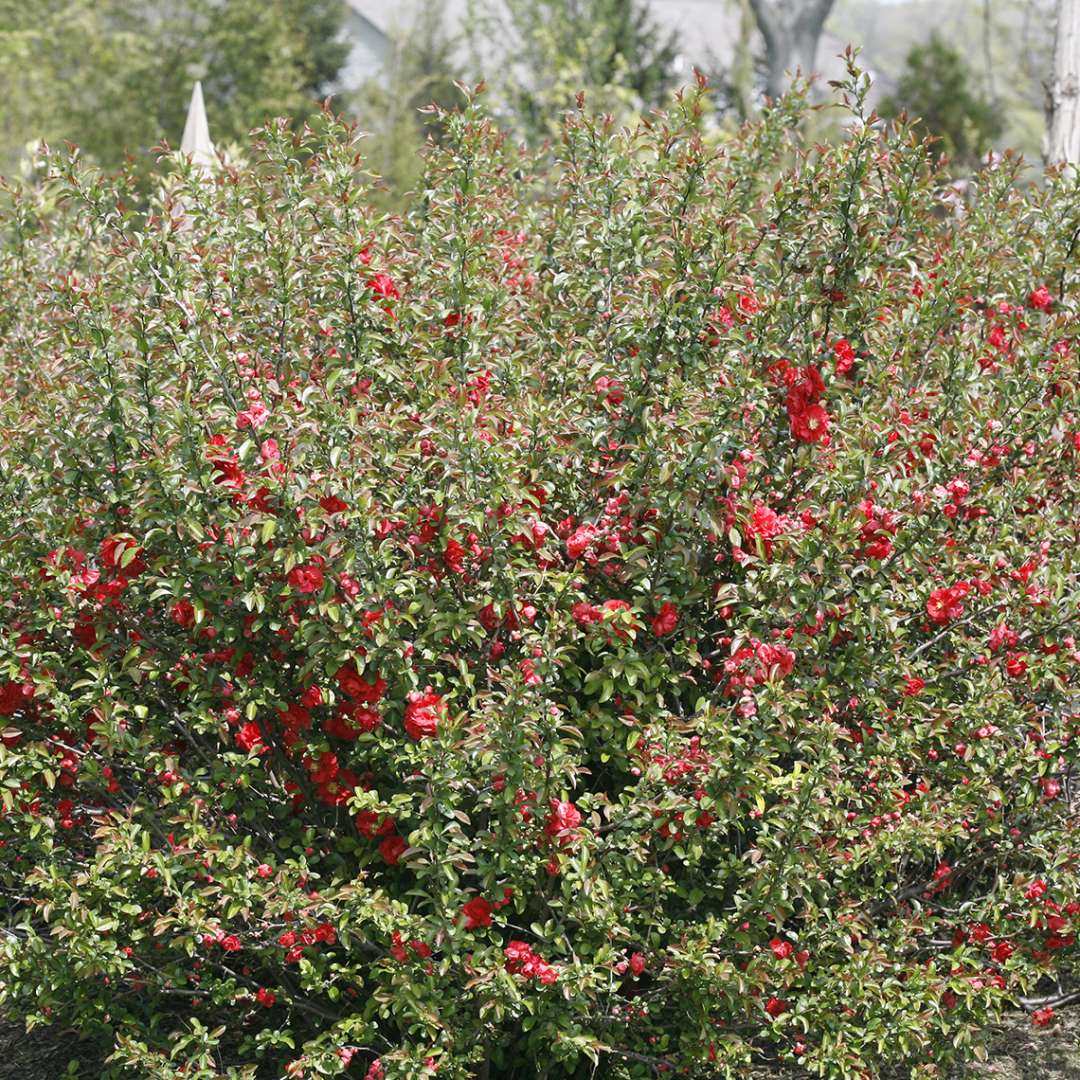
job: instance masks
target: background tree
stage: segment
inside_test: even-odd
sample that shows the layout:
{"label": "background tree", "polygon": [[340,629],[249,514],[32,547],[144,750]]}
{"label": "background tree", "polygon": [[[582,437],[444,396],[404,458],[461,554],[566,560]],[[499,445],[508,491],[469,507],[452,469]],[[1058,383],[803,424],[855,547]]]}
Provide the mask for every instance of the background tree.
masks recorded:
{"label": "background tree", "polygon": [[677,38],[674,33],[662,34],[650,16],[647,6],[639,0],[590,0],[583,4],[575,4],[570,6],[572,30],[590,33],[599,26],[603,31],[599,36],[601,51],[589,58],[588,73],[594,83],[604,85],[620,79],[647,105],[659,104],[675,80],[675,65],[677,57]]}
{"label": "background tree", "polygon": [[241,138],[269,116],[301,117],[311,112],[320,96],[328,91],[348,49],[339,38],[342,0],[45,0],[30,6],[18,0],[0,0],[0,77],[15,108],[6,111],[0,159],[5,170],[12,168],[28,140],[73,141],[98,163],[113,169],[128,155],[144,156],[163,139],[178,140],[193,79],[200,78],[212,107],[215,137],[220,143]]}
{"label": "background tree", "polygon": [[798,68],[807,76],[815,70],[818,42],[835,0],[750,0],[750,5],[764,41],[767,73],[766,78],[766,93],[773,98],[779,97],[788,87],[788,73]]}
{"label": "background tree", "polygon": [[463,100],[454,83],[459,77],[457,54],[460,42],[448,33],[445,4],[440,0],[418,6],[407,29],[396,37],[385,66],[346,103],[369,138],[364,147],[369,165],[383,179],[383,186],[372,193],[374,200],[389,208],[401,208],[421,177],[423,166],[420,152],[429,134],[438,139],[440,131],[427,124],[423,109],[432,104],[451,110]]}
{"label": "background tree", "polygon": [[755,21],[749,0],[738,0],[739,20],[739,35],[727,80],[732,104],[740,120],[747,120],[752,115],[754,96],[754,59],[752,44]]}
{"label": "background tree", "polygon": [[1047,91],[1048,122],[1045,155],[1048,162],[1080,163],[1080,0],[1058,0],[1053,76]]}
{"label": "background tree", "polygon": [[623,114],[659,105],[676,80],[677,35],[662,32],[651,19],[645,0],[507,0],[505,18],[492,6],[470,27],[470,34],[490,39],[494,33],[511,44],[492,55],[490,50],[473,48],[481,70],[502,76],[491,81],[506,104],[509,122],[529,139],[552,135],[562,111],[571,106],[578,91],[586,88],[593,104]]}
{"label": "background tree", "polygon": [[972,170],[1002,131],[1002,123],[998,113],[989,102],[974,90],[972,73],[958,52],[935,34],[927,42],[911,49],[895,92],[880,103],[879,111],[885,118],[894,118],[903,111],[919,118],[928,132],[941,140],[942,149],[958,168]]}
{"label": "background tree", "polygon": [[834,39],[859,45],[861,57],[884,94],[894,90],[905,69],[907,55],[914,46],[924,43],[932,31],[963,56],[971,68],[972,84],[986,99],[995,103],[1003,128],[994,145],[1015,148],[1033,160],[1041,155],[1046,128],[1046,82],[1053,63],[1055,0],[997,0],[989,5],[982,0],[951,0],[946,4],[931,0],[837,0],[826,27]]}

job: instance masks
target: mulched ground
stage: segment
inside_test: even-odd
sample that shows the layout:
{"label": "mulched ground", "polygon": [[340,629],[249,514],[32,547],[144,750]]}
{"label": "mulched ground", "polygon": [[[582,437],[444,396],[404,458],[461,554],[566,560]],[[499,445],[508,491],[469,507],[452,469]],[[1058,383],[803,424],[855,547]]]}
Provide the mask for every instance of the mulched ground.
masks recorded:
{"label": "mulched ground", "polygon": [[80,1080],[99,1080],[101,1060],[108,1054],[81,1040],[74,1033],[50,1028],[39,1028],[28,1035],[21,1024],[0,1022],[0,1080],[63,1080],[70,1077]]}
{"label": "mulched ground", "polygon": [[[1034,1028],[1027,1014],[1016,1014],[990,1029],[989,1054],[986,1063],[972,1062],[949,1080],[1080,1080],[1080,1011],[1061,1014],[1053,1027],[1046,1029]],[[757,1074],[753,1080],[804,1080],[794,1074],[770,1072]],[[879,1080],[906,1080],[907,1073],[898,1073]]]}
{"label": "mulched ground", "polygon": [[[1080,1014],[1064,1015],[1051,1029],[1033,1029],[1027,1016],[1018,1016],[992,1029],[988,1062],[971,1064],[956,1080],[1080,1080]],[[101,1055],[97,1049],[82,1042],[70,1032],[42,1029],[27,1035],[19,1025],[0,1023],[0,1080],[62,1080],[67,1077],[83,1080],[99,1080]],[[756,1080],[794,1080],[794,1076],[762,1072]]]}
{"label": "mulched ground", "polygon": [[1026,1015],[996,1027],[992,1033],[989,1058],[986,1063],[969,1065],[965,1075],[973,1080],[1051,1080],[1080,1080],[1080,1015],[1065,1013],[1050,1029],[1035,1029]]}

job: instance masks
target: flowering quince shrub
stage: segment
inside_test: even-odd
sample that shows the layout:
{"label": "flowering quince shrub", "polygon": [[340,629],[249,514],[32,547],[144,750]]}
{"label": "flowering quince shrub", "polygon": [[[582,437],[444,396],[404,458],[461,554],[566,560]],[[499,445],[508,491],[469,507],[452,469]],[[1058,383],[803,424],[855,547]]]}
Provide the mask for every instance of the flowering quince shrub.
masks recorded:
{"label": "flowering quince shrub", "polygon": [[886,133],[864,113],[865,79],[853,70],[837,97],[851,119],[838,146],[801,147],[797,93],[729,142],[701,137],[702,87],[631,132],[579,111],[567,117],[556,161],[542,164],[507,144],[474,101],[445,121],[416,209],[399,221],[370,210],[357,142],[330,119],[311,137],[270,127],[246,164],[190,175],[141,217],[122,186],[57,158],[43,192],[9,197],[2,259],[0,535],[0,1009],[106,1039],[114,1077],[734,1077],[770,1061],[837,1078],[875,1077],[888,1064],[929,1079],[978,1049],[979,1026],[1017,1005],[1048,1025],[1080,986],[1078,843],[1078,263],[1080,189],[1063,175],[1035,188],[1011,157],[984,169],[962,203],[909,130]]}

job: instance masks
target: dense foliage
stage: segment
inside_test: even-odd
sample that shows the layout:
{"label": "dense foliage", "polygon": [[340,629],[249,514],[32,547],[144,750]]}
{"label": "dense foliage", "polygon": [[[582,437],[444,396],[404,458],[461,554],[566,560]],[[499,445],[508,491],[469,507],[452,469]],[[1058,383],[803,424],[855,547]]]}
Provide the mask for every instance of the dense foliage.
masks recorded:
{"label": "dense foliage", "polygon": [[847,137],[836,147],[799,147],[797,94],[729,142],[702,137],[700,87],[633,132],[580,111],[566,118],[558,164],[539,172],[469,102],[429,158],[424,196],[404,222],[375,214],[355,141],[329,118],[309,140],[272,127],[244,166],[186,173],[149,218],[117,186],[57,157],[44,189],[10,196],[0,266],[0,611],[0,1008],[109,1039],[116,1077],[732,1077],[754,1062],[798,1062],[827,1077],[874,1077],[885,1062],[939,1078],[990,1015],[1022,1001],[1043,1024],[1077,980],[1077,460],[1077,182],[1057,176],[1033,188],[1011,158],[979,174],[963,204],[910,131],[884,131],[863,114],[865,80],[851,73]]}

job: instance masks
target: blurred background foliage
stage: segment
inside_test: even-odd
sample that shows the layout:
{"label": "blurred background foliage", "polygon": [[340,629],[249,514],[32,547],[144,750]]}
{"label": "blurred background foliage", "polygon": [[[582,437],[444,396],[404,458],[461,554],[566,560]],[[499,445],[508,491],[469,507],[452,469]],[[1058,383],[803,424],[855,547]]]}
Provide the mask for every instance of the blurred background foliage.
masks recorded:
{"label": "blurred background foliage", "polygon": [[215,139],[225,142],[242,138],[268,115],[303,118],[322,94],[330,92],[349,48],[340,37],[342,0],[0,0],[0,81],[6,105],[0,111],[0,168],[9,171],[31,141],[75,141],[91,159],[112,170],[129,155],[145,159],[162,138],[178,143],[194,79],[201,79],[212,110]]}
{"label": "blurred background foliage", "polygon": [[893,118],[904,112],[920,117],[925,128],[939,139],[939,149],[961,170],[973,170],[1005,130],[1000,108],[988,97],[980,95],[970,69],[959,53],[934,33],[927,43],[914,46],[909,52],[895,91],[881,101],[879,111],[883,117]]}
{"label": "blurred background foliage", "polygon": [[[554,135],[559,116],[583,89],[591,105],[627,119],[656,107],[700,66],[714,88],[712,125],[718,135],[761,109],[772,39],[761,17],[770,10],[794,18],[816,6],[825,18],[816,46],[816,64],[827,77],[848,42],[861,49],[860,63],[876,78],[876,104],[884,117],[910,112],[938,137],[958,176],[975,168],[988,150],[1014,147],[1037,159],[1043,127],[1043,88],[1053,45],[1053,0],[650,0],[404,0],[392,5],[350,0],[0,0],[0,81],[6,102],[0,113],[0,174],[17,174],[35,141],[72,141],[104,169],[150,169],[157,145],[178,144],[193,80],[202,79],[213,137],[220,148],[244,142],[247,132],[274,115],[302,121],[327,97],[366,132],[370,167],[383,177],[386,207],[400,207],[422,178],[419,150],[432,133],[421,110],[433,101],[447,107],[461,99],[454,82],[489,84],[489,101],[513,138],[539,145]],[[355,27],[366,17],[381,22],[382,54],[356,62]],[[702,53],[702,21],[707,15],[714,40],[721,26],[719,47]],[[827,117],[816,121],[811,137],[825,140],[836,134]]]}

